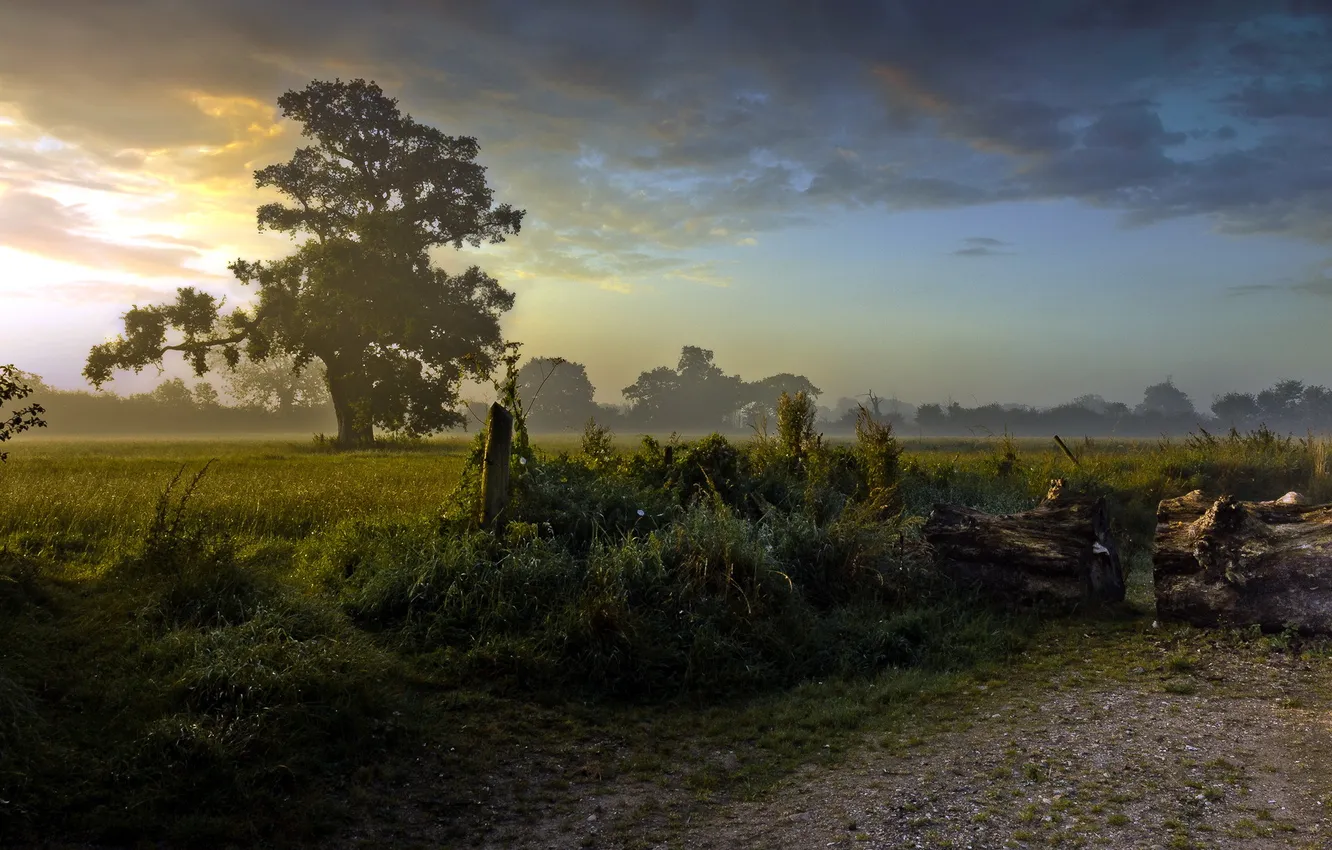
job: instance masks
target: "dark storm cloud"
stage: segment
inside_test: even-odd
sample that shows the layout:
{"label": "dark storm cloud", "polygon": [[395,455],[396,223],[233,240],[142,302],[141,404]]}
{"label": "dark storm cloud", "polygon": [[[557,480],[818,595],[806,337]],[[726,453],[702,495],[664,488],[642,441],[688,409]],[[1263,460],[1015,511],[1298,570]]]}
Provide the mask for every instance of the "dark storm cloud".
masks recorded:
{"label": "dark storm cloud", "polygon": [[1248,84],[1241,90],[1225,98],[1224,102],[1233,107],[1236,114],[1247,118],[1266,119],[1294,117],[1325,119],[1332,115],[1332,85],[1293,85],[1286,87],[1274,87],[1261,82]]}
{"label": "dark storm cloud", "polygon": [[1183,143],[1188,135],[1182,132],[1167,132],[1153,103],[1148,102],[1136,102],[1117,105],[1105,110],[1085,132],[1082,137],[1083,144],[1089,148],[1112,148],[1130,150],[1156,150],[1163,147]]}
{"label": "dark storm cloud", "polygon": [[[506,246],[508,260],[533,270],[590,276],[679,265],[656,254],[740,239],[760,231],[816,218],[828,208],[934,209],[1028,199],[1071,198],[1122,211],[1131,225],[1184,215],[1208,215],[1230,233],[1278,233],[1332,242],[1328,88],[1302,77],[1332,65],[1332,18],[1326,4],[1223,0],[1047,0],[1018,4],[925,0],[774,0],[759,7],[746,0],[495,0],[483,3],[218,0],[210,3],[9,0],[0,11],[0,89],[27,121],[120,165],[148,150],[231,145],[225,153],[192,164],[204,177],[247,176],[249,168],[283,156],[298,142],[292,134],[256,136],[261,106],[314,77],[375,78],[419,118],[479,138],[500,196],[530,210],[524,238]],[[1200,123],[1162,105],[1182,102],[1216,112],[1204,137],[1190,138]],[[232,101],[222,117],[200,108],[199,93]],[[589,260],[590,252],[624,254],[624,262]]]}
{"label": "dark storm cloud", "polygon": [[1073,111],[1030,100],[1003,99],[969,106],[949,112],[943,124],[947,132],[988,145],[1022,154],[1050,152],[1065,149],[1073,143],[1073,135],[1060,127],[1060,123]]}

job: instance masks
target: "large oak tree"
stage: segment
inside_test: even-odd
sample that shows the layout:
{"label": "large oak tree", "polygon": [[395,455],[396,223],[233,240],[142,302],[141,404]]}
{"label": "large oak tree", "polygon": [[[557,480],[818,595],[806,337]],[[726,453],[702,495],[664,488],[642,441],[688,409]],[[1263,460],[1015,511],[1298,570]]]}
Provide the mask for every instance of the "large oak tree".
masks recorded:
{"label": "large oak tree", "polygon": [[111,379],[113,369],[140,369],[160,362],[168,351],[182,351],[199,376],[209,369],[209,351],[220,350],[227,364],[289,355],[297,368],[321,360],[338,421],[338,444],[350,448],[372,442],[374,426],[417,435],[461,425],[458,393],[463,376],[487,377],[504,351],[498,317],[513,306],[513,295],[475,265],[454,276],[432,265],[430,249],[445,245],[496,243],[519,231],[524,211],[493,203],[474,137],[453,137],[410,118],[373,82],[335,80],[284,93],[277,101],[283,115],[302,124],[302,134],[316,143],[297,150],[290,161],[256,171],[256,187],[278,189],[289,201],[258,207],[258,226],[305,239],[291,256],[269,262],[238,260],[229,267],[242,283],[258,286],[257,304],[223,314],[221,300],[191,287],[179,289],[175,303],[131,309],[124,316],[124,334],[92,349],[83,374],[97,387]]}

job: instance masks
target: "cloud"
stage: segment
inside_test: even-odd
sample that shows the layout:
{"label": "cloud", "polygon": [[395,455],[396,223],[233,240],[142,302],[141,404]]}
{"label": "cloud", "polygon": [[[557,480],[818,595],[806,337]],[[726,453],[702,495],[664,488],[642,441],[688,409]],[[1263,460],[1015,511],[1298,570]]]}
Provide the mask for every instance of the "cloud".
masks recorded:
{"label": "cloud", "polygon": [[1326,277],[1314,278],[1295,284],[1291,289],[1302,293],[1326,297],[1332,297],[1332,278]]}
{"label": "cloud", "polygon": [[1155,104],[1141,101],[1130,103],[1118,104],[1103,111],[1083,134],[1082,141],[1088,148],[1107,148],[1129,150],[1158,150],[1163,147],[1183,143],[1186,139],[1186,134],[1181,132],[1166,132],[1159,114],[1155,110]]}
{"label": "cloud", "polygon": [[1030,100],[1018,99],[1004,99],[996,101],[970,105],[949,112],[942,125],[945,131],[968,140],[980,149],[993,149],[1020,154],[1046,153],[1066,149],[1073,143],[1074,135],[1059,126],[1073,111]]}
{"label": "cloud", "polygon": [[64,205],[49,197],[27,191],[11,189],[0,196],[0,246],[72,264],[105,271],[118,271],[147,276],[181,277],[186,275],[212,277],[187,266],[187,262],[199,259],[200,251],[179,244],[157,245],[146,239],[147,244],[130,244],[107,241],[92,234],[97,230],[96,222],[81,207]]}
{"label": "cloud", "polygon": [[[130,187],[130,176],[169,184],[188,200],[253,215],[252,169],[287,157],[300,139],[275,113],[275,97],[314,78],[375,78],[417,118],[478,139],[498,198],[529,210],[522,237],[489,254],[502,270],[603,284],[688,268],[693,248],[737,244],[844,209],[900,211],[956,208],[1002,201],[1072,199],[1121,212],[1127,225],[1201,214],[1227,233],[1271,233],[1332,243],[1332,123],[1322,90],[1300,76],[1328,64],[1332,43],[1328,11],[1314,3],[1283,18],[1260,0],[1203,0],[1152,4],[1092,0],[1016,5],[979,1],[772,0],[759,16],[745,0],[550,3],[527,0],[458,4],[228,0],[196,5],[153,0],[11,1],[0,29],[0,90],[23,121],[72,147],[38,154],[0,146],[0,179]],[[1179,118],[1181,101],[1215,111],[1205,121]],[[185,255],[150,252],[151,265],[180,265]],[[1194,139],[1187,132],[1203,125],[1221,128]],[[154,250],[193,248],[159,242]]]}
{"label": "cloud", "polygon": [[665,276],[671,278],[681,279],[714,287],[725,288],[729,286],[731,281],[730,277],[718,273],[713,263],[696,263],[682,268],[667,272]]}
{"label": "cloud", "polygon": [[1253,119],[1269,119],[1293,117],[1325,119],[1332,114],[1332,85],[1315,85],[1299,84],[1283,87],[1275,87],[1263,82],[1254,82],[1224,98],[1222,102],[1230,106],[1237,116]]}
{"label": "cloud", "polygon": [[1226,291],[1229,296],[1241,296],[1288,291],[1293,290],[1289,284],[1285,285],[1270,283],[1260,283],[1258,284],[1245,284],[1229,287]]}
{"label": "cloud", "polygon": [[1310,295],[1324,297],[1332,297],[1332,258],[1308,268],[1304,274],[1297,278],[1283,278],[1275,282],[1238,285],[1228,288],[1227,294],[1231,296],[1243,296],[1269,294],[1286,295]]}
{"label": "cloud", "polygon": [[964,240],[964,246],[951,252],[955,256],[969,257],[1000,256],[1013,254],[1015,252],[1002,250],[1011,243],[989,237],[969,237]]}
{"label": "cloud", "polygon": [[142,304],[165,301],[173,298],[174,290],[153,287],[148,285],[124,282],[90,281],[77,281],[54,285],[43,289],[43,294],[54,297],[62,302],[85,304],[89,303],[134,304]]}

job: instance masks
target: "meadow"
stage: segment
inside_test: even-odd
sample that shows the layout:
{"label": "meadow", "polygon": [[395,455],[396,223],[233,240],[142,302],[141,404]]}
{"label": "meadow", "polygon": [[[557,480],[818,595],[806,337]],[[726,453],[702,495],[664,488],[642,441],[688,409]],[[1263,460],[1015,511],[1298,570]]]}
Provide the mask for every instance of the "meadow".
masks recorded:
{"label": "meadow", "polygon": [[[1332,501],[1328,443],[1259,433],[1165,441],[1077,441],[1068,453],[1040,439],[900,440],[870,423],[855,440],[819,442],[807,428],[754,438],[625,439],[596,431],[519,440],[511,521],[502,535],[475,528],[477,442],[469,438],[391,442],[374,450],[337,453],[310,439],[16,441],[0,473],[0,840],[165,841],[182,846],[321,843],[377,816],[429,758],[443,838],[468,843],[492,829],[468,807],[479,782],[516,764],[596,752],[597,773],[667,781],[667,753],[746,747],[738,767],[699,766],[680,780],[703,795],[723,786],[757,795],[808,761],[835,756],[867,729],[889,730],[1034,651],[1056,657],[1069,634],[1096,633],[1108,654],[1152,619],[1149,548],[1157,500],[1197,489],[1265,499],[1296,489],[1317,501]],[[1078,614],[1006,611],[950,587],[932,573],[917,531],[934,502],[956,502],[999,514],[1034,506],[1054,476],[1109,497],[1130,580],[1130,600],[1121,610]],[[600,749],[608,735],[618,742],[619,759]]]}

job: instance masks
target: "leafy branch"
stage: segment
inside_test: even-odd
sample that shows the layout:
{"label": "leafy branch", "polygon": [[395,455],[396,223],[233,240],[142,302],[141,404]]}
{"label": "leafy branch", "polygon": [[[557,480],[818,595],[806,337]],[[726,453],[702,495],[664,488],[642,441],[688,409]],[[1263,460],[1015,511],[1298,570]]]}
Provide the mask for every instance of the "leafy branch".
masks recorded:
{"label": "leafy branch", "polygon": [[[0,442],[7,441],[17,434],[38,427],[46,427],[47,423],[40,416],[46,412],[40,404],[32,403],[6,416],[0,415]],[[0,405],[13,401],[21,401],[31,395],[33,390],[23,379],[22,374],[14,365],[0,365]],[[7,460],[8,452],[0,452],[0,462]]]}

